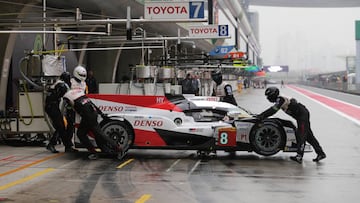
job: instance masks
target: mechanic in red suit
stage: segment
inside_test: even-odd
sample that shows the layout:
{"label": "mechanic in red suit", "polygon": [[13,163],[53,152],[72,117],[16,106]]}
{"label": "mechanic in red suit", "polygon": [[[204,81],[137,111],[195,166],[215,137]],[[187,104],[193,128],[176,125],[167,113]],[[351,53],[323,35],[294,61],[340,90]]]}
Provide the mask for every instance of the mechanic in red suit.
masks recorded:
{"label": "mechanic in red suit", "polygon": [[265,94],[267,98],[270,102],[275,103],[274,105],[263,112],[256,117],[261,120],[262,120],[276,113],[280,108],[287,114],[294,118],[297,122],[296,138],[297,140],[297,156],[291,156],[290,159],[299,163],[302,163],[302,160],[306,141],[311,144],[318,156],[312,161],[317,162],[327,157],[323,150],[318,141],[313,134],[310,125],[310,115],[308,110],[303,104],[299,103],[296,99],[292,98],[288,98],[283,96],[279,96],[279,89],[275,87],[270,87],[265,90]]}

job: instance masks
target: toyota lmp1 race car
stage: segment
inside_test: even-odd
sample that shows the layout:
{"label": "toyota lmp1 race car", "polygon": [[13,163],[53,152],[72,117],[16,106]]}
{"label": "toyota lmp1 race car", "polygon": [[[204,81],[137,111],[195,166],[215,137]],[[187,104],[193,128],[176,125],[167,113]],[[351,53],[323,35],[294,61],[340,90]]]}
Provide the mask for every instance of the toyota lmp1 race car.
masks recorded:
{"label": "toyota lmp1 race car", "polygon": [[[115,95],[91,94],[88,95],[97,106],[108,116],[100,122],[101,127],[105,135],[118,142],[122,147],[125,152],[131,149],[165,149],[188,150],[198,150],[198,154],[203,155],[207,155],[211,152],[222,150],[233,153],[236,151],[253,151],[261,155],[268,156],[276,154],[280,151],[289,152],[296,152],[296,148],[295,127],[291,121],[278,118],[271,118],[261,121],[245,110],[239,107],[228,103],[220,102],[218,97],[212,97],[173,95],[159,96],[127,95]],[[311,151],[310,145],[307,145],[305,151]],[[75,147],[80,144],[78,140],[75,140]]]}

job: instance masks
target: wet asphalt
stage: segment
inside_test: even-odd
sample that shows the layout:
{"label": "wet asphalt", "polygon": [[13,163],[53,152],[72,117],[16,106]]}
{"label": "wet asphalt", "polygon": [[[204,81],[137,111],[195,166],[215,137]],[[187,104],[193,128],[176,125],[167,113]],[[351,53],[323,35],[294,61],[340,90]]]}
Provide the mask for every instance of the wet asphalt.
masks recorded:
{"label": "wet asphalt", "polygon": [[[195,151],[165,150],[130,150],[128,155],[121,161],[109,156],[104,156],[97,160],[88,160],[86,151],[82,151],[78,153],[63,153],[62,145],[56,147],[62,152],[54,155],[41,146],[28,146],[16,147],[0,144],[0,202],[125,202],[147,202],[151,203],[174,202],[202,202],[206,203],[231,202],[290,202],[294,203],[345,202],[357,202],[360,197],[359,189],[360,181],[360,128],[359,121],[352,119],[302,94],[289,87],[280,88],[281,94],[295,98],[308,107],[311,113],[311,125],[314,133],[328,157],[319,163],[315,163],[311,160],[317,155],[313,152],[306,153],[302,164],[295,163],[288,158],[295,154],[282,152],[270,157],[264,157],[251,152],[237,152],[234,157],[225,152],[218,152],[216,157],[205,158],[197,157]],[[264,98],[264,89],[256,89],[250,88],[235,93],[238,104],[254,113],[259,113],[272,105]],[[360,96],[352,95],[346,95],[328,90],[299,86],[305,89],[354,104],[354,109],[360,102]],[[274,116],[290,120],[292,119],[281,111]]]}

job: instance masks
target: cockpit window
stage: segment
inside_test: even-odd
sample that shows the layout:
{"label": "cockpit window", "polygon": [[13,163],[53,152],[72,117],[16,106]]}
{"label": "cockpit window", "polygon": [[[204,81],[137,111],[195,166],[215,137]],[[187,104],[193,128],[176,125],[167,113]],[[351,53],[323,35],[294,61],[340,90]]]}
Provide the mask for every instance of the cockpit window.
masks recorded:
{"label": "cockpit window", "polygon": [[215,109],[194,109],[190,111],[185,111],[185,114],[189,116],[193,117],[196,122],[211,122],[223,120],[227,113],[226,111],[223,111]]}

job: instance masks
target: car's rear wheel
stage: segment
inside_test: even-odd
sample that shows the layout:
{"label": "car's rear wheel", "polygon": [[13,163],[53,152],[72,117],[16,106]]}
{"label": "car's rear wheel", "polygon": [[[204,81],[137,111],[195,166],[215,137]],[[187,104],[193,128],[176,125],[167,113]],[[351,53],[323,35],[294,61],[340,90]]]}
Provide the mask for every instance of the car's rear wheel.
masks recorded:
{"label": "car's rear wheel", "polygon": [[268,156],[269,156],[273,155],[277,153],[282,149],[283,149],[285,142],[285,135],[277,124],[270,122],[266,123],[262,123],[257,125],[252,131],[250,137],[250,142],[252,145],[255,152],[261,155]]}
{"label": "car's rear wheel", "polygon": [[125,152],[130,148],[130,147],[133,143],[134,139],[134,134],[132,129],[127,123],[123,121],[113,120],[106,120],[101,123],[101,128],[105,135],[120,145],[124,153]]}

